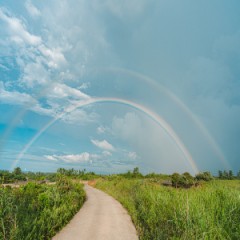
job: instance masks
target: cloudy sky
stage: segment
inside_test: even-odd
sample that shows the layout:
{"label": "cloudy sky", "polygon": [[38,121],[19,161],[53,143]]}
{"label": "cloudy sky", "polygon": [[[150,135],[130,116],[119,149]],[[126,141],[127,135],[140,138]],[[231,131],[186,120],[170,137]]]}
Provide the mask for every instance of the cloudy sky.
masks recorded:
{"label": "cloudy sky", "polygon": [[53,171],[60,167],[83,169],[104,173],[122,172],[139,165],[141,172],[158,172],[167,173],[188,171],[192,173],[209,170],[215,173],[220,169],[231,169],[235,171],[240,170],[240,2],[236,0],[205,0],[201,1],[183,0],[131,0],[101,0],[21,1],[8,0],[1,3],[0,8],[0,168],[10,170],[17,166],[30,171]]}

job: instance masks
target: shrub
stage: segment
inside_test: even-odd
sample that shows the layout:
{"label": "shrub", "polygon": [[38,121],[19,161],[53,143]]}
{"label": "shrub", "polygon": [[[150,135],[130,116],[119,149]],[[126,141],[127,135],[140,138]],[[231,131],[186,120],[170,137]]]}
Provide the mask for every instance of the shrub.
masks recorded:
{"label": "shrub", "polygon": [[181,175],[177,173],[175,173],[171,176],[172,186],[174,186],[176,188],[180,187],[187,188],[191,187],[191,186],[195,185],[195,181],[193,177],[187,172],[185,172],[185,173]]}
{"label": "shrub", "polygon": [[213,177],[210,172],[204,172],[202,173],[198,173],[195,177],[197,181],[202,181],[200,180],[204,181],[208,181],[213,180]]}

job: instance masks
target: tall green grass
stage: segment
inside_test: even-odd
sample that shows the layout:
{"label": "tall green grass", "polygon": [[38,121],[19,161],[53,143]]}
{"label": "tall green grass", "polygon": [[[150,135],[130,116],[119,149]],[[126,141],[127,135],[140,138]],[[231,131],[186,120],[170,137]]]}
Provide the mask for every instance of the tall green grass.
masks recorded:
{"label": "tall green grass", "polygon": [[240,181],[231,181],[232,183],[225,181],[213,181],[197,188],[185,189],[177,189],[170,187],[165,187],[158,184],[154,184],[146,180],[129,180],[122,178],[116,178],[111,180],[104,180],[98,181],[96,187],[103,190],[111,195],[121,202],[129,212],[136,226],[140,239],[148,240],[161,239],[210,239],[240,239]]}
{"label": "tall green grass", "polygon": [[33,240],[50,239],[65,225],[69,222],[69,221],[82,205],[85,199],[85,194],[82,184],[73,183],[69,180],[65,179],[61,179],[56,184],[51,186],[43,184],[29,183],[26,185],[19,188],[0,188],[0,239],[9,240]]}

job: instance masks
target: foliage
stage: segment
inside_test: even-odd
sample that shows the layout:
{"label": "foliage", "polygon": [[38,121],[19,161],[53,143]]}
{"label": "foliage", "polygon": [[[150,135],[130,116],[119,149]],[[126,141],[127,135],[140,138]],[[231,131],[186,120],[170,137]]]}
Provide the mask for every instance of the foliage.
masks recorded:
{"label": "foliage", "polygon": [[177,187],[175,188],[180,187],[188,188],[196,184],[196,182],[194,178],[187,172],[186,172],[181,175],[177,173],[174,173],[171,177],[172,182],[172,186]]}
{"label": "foliage", "polygon": [[81,184],[73,183],[69,180],[65,178],[62,178],[54,185],[39,184],[31,182],[19,188],[12,188],[8,187],[4,188],[0,188],[0,239],[26,240],[37,239],[51,239],[72,217],[82,205],[85,199],[85,193]]}
{"label": "foliage", "polygon": [[22,172],[20,168],[16,168],[12,173],[6,170],[0,170],[0,183],[12,183],[18,181],[26,181],[26,177]]}
{"label": "foliage", "polygon": [[127,171],[127,173],[117,174],[118,176],[122,176],[122,177],[130,179],[133,178],[143,178],[143,176],[140,172],[138,167],[136,167],[132,170],[134,171]]}
{"label": "foliage", "polygon": [[130,214],[139,234],[140,238],[144,240],[173,239],[239,239],[240,235],[240,203],[239,199],[240,189],[240,181],[213,181],[207,182],[200,187],[187,189],[165,187],[158,184],[152,184],[147,180],[135,179],[116,178],[112,180],[99,180],[96,186],[108,193],[120,201]]}
{"label": "foliage", "polygon": [[214,179],[210,172],[201,172],[203,173],[198,173],[195,177],[196,180],[201,181],[201,180],[204,181],[209,181]]}
{"label": "foliage", "polygon": [[[232,170],[226,171],[227,170],[221,171],[221,169],[218,173],[218,177],[219,179],[223,179],[227,180],[225,179],[232,180],[235,178],[235,177]],[[238,173],[236,177],[237,179],[238,177]]]}

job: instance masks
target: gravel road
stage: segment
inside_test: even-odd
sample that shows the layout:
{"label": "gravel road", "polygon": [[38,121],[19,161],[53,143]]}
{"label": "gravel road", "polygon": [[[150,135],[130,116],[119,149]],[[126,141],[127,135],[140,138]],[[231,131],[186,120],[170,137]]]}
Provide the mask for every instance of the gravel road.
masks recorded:
{"label": "gravel road", "polygon": [[69,224],[60,231],[52,240],[136,240],[138,239],[135,228],[132,222],[130,217],[127,212],[120,203],[110,196],[103,192],[87,185],[85,185],[85,190],[87,194],[87,199],[83,206],[80,210],[69,223]]}

